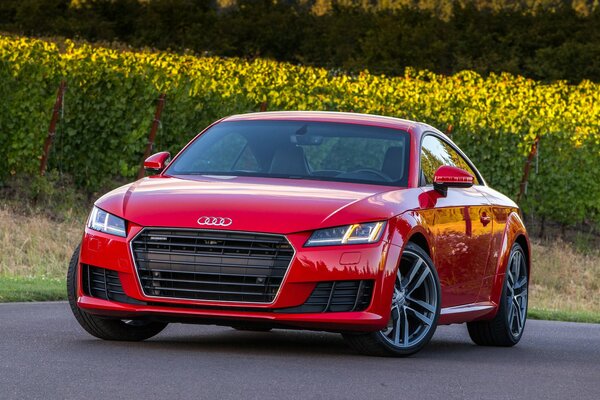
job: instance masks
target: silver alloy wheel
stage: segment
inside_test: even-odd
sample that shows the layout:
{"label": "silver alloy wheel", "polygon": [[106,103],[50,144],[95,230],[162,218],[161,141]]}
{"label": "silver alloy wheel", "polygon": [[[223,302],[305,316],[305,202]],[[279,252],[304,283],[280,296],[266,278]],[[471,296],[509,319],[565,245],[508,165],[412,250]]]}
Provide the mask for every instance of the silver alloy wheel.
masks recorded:
{"label": "silver alloy wheel", "polygon": [[507,281],[506,306],[508,311],[507,316],[510,332],[515,338],[519,337],[523,330],[526,318],[528,299],[528,282],[527,269],[524,256],[521,250],[517,248],[511,255],[507,270]]}
{"label": "silver alloy wheel", "polygon": [[436,281],[431,269],[425,260],[412,251],[405,250],[397,274],[391,308],[391,315],[387,328],[379,332],[390,345],[399,348],[408,348],[418,344],[425,338],[432,327],[436,315],[438,297]]}

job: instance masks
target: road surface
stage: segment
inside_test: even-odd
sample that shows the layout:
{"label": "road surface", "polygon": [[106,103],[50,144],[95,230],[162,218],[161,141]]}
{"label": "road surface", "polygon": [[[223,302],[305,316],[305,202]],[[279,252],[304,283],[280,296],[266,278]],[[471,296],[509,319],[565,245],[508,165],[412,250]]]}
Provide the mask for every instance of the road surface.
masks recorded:
{"label": "road surface", "polygon": [[514,348],[488,348],[475,346],[470,341],[464,325],[440,326],[428,348],[408,359],[378,358],[358,355],[345,345],[339,334],[276,330],[269,333],[240,332],[224,327],[173,324],[155,338],[141,343],[104,342],[91,337],[78,326],[65,302],[0,304],[0,399],[261,399],[479,399],[600,399],[600,325],[538,321],[528,321],[522,342]]}

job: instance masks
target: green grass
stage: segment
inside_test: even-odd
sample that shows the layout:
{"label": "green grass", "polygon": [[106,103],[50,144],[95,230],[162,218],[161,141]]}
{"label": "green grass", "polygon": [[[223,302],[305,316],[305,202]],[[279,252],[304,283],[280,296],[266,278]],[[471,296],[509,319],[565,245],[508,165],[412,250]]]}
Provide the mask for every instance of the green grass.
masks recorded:
{"label": "green grass", "polygon": [[589,311],[576,311],[554,310],[531,308],[528,311],[528,318],[532,319],[545,320],[575,322],[594,323],[600,323],[600,314]]}
{"label": "green grass", "polygon": [[21,302],[67,300],[66,284],[64,279],[56,278],[32,277],[0,277],[0,302]]}

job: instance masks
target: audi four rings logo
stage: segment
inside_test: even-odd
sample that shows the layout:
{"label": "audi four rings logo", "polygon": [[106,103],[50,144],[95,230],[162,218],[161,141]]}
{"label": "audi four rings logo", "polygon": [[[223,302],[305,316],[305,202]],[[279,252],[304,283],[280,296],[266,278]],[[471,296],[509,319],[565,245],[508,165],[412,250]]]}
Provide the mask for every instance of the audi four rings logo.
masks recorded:
{"label": "audi four rings logo", "polygon": [[232,224],[232,219],[229,218],[219,217],[201,216],[197,221],[198,225],[211,226],[219,226],[226,227]]}

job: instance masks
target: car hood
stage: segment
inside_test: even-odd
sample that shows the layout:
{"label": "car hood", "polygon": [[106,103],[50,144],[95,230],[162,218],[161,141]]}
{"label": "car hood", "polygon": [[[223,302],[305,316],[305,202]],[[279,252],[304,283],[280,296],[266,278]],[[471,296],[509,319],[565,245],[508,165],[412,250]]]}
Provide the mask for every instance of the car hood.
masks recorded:
{"label": "car hood", "polygon": [[346,224],[388,219],[414,206],[415,197],[408,193],[416,189],[399,189],[387,186],[335,182],[264,178],[191,176],[181,177],[168,177],[158,176],[143,179],[110,192],[96,202],[96,206],[141,226],[201,228],[198,221],[202,216],[230,218],[232,222],[229,226],[203,226],[207,228],[272,233],[290,233]]}

